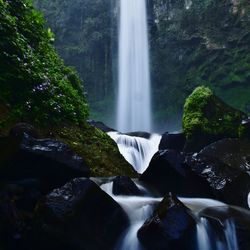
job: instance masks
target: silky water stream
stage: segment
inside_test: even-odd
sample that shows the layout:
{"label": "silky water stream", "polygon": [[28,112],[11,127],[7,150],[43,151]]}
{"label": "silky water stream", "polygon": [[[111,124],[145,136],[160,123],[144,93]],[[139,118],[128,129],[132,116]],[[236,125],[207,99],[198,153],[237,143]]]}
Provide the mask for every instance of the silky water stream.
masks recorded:
{"label": "silky water stream", "polygon": [[[238,245],[235,225],[233,219],[228,219],[220,222],[221,226],[214,231],[213,225],[208,218],[201,216],[200,212],[208,208],[223,208],[228,207],[228,205],[218,201],[210,199],[196,198],[187,198],[179,197],[180,201],[191,210],[193,216],[197,222],[196,227],[196,250],[238,250]],[[102,182],[100,186],[104,191],[112,197],[115,201],[119,203],[126,213],[130,222],[129,226],[119,239],[116,246],[115,250],[140,250],[144,248],[140,243],[137,237],[137,233],[139,229],[152,214],[155,207],[159,204],[162,199],[150,190],[142,183],[135,180],[134,181],[138,188],[143,191],[144,195],[142,196],[136,196],[114,195],[113,190],[113,183],[112,179]],[[124,154],[126,159],[133,159],[133,165],[136,170],[145,170],[149,164],[149,160],[145,161],[140,161],[146,157],[141,155],[146,153],[142,150],[137,150],[144,147],[140,143],[145,143],[145,140],[151,140],[149,139],[142,140],[134,137],[127,139],[128,135],[124,135],[126,139],[123,138],[118,144],[119,149]],[[150,159],[157,150],[160,136],[158,136],[154,143],[148,145],[149,148],[147,152],[150,152]],[[129,141],[135,141],[138,145],[135,147],[131,147],[130,143],[126,143]],[[117,141],[117,137],[122,136],[115,133],[110,136]],[[143,166],[140,164],[146,164]]]}

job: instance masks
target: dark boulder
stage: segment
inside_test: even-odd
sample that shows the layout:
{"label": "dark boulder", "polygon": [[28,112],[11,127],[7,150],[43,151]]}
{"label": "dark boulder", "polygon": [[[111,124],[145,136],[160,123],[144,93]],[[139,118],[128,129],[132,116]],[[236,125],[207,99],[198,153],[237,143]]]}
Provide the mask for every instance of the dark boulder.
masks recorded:
{"label": "dark boulder", "polygon": [[146,132],[136,131],[138,132],[133,132],[127,133],[125,134],[133,137],[139,137],[147,139],[150,139],[151,135],[150,133]]}
{"label": "dark boulder", "polygon": [[150,184],[160,192],[160,194],[164,195],[169,192],[173,193],[180,196],[199,197],[211,197],[211,194],[209,186],[206,182],[184,164],[185,155],[173,150],[163,150],[157,152],[152,159],[148,167],[145,172],[141,175],[140,180]]}
{"label": "dark boulder", "polygon": [[128,219],[125,213],[119,205],[108,195],[103,191],[91,180],[83,178],[79,178],[71,181],[62,187],[54,190],[46,196],[44,201],[41,202],[37,209],[37,218],[39,222],[33,230],[35,234],[33,237],[34,245],[39,247],[35,249],[49,249],[53,250],[70,249],[88,250],[97,249],[113,249],[118,238],[128,224]]}
{"label": "dark boulder", "polygon": [[195,238],[195,227],[196,223],[191,214],[190,210],[186,207],[175,197],[170,195],[165,197],[154,212],[153,216],[145,222],[143,226],[139,229],[138,233],[138,237],[144,247],[148,250],[179,250],[194,249],[193,241]]}
{"label": "dark boulder", "polygon": [[63,185],[72,178],[89,176],[90,170],[81,157],[77,155],[64,143],[50,139],[35,139],[26,134],[19,137],[6,137],[0,138],[0,149],[1,153],[0,158],[0,180],[13,181],[27,179],[37,179],[41,181],[43,188],[45,192],[59,186]]}
{"label": "dark boulder", "polygon": [[186,140],[185,134],[183,133],[169,133],[167,132],[163,134],[159,145],[159,150],[163,150],[170,149],[175,150],[179,152],[182,152],[184,148]]}
{"label": "dark boulder", "polygon": [[104,132],[108,133],[107,132],[115,131],[115,130],[105,125],[103,122],[91,120],[86,121],[88,122],[88,124],[103,131]]}
{"label": "dark boulder", "polygon": [[218,199],[228,203],[245,207],[248,207],[247,200],[248,193],[250,192],[250,177],[247,173],[249,170],[250,148],[250,142],[238,139],[225,139],[214,143],[206,147],[197,154],[195,154],[191,157],[187,157],[186,162],[192,169],[195,172],[202,178],[207,181],[212,189],[215,196]]}
{"label": "dark boulder", "polygon": [[123,176],[117,176],[113,181],[113,194],[116,195],[130,195],[135,196],[142,195],[142,193],[141,191],[136,185],[129,177]]}

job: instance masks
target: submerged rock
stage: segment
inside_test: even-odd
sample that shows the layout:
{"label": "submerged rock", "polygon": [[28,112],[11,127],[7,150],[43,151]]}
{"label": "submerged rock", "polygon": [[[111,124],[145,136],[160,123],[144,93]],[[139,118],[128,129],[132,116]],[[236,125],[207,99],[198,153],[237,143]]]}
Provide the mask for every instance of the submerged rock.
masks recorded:
{"label": "submerged rock", "polygon": [[[98,187],[95,183],[88,179],[82,178],[78,179],[74,179],[62,187],[54,190],[49,194],[45,198],[38,207],[37,212],[38,223],[37,225],[38,233],[35,233],[34,243],[41,244],[38,249],[43,249],[44,246],[49,246],[49,249],[77,249],[81,250],[86,249],[113,249],[116,242],[122,232],[126,227],[128,223],[128,219],[125,213],[119,205],[108,195]],[[42,241],[46,238],[46,242]]]}
{"label": "submerged rock", "polygon": [[206,182],[200,178],[200,177],[184,164],[185,155],[180,153],[173,150],[163,150],[156,153],[152,159],[146,171],[141,175],[140,180],[144,181],[150,184],[158,190],[160,194],[164,195],[169,192],[171,192],[176,195],[182,196],[195,197],[212,197],[209,186]]}
{"label": "submerged rock", "polygon": [[175,197],[171,195],[165,197],[154,212],[152,217],[147,220],[142,227],[138,230],[138,237],[144,247],[148,250],[168,250],[193,249],[193,241],[195,238],[195,227],[196,223],[194,219],[191,214],[190,210],[186,207]]}
{"label": "submerged rock", "polygon": [[183,133],[169,133],[167,132],[162,135],[162,138],[159,145],[159,150],[164,150],[168,149],[175,150],[179,152],[183,151],[185,145],[186,139],[185,134]]}
{"label": "submerged rock", "polygon": [[186,163],[202,178],[208,182],[217,198],[227,203],[241,206],[248,207],[247,198],[248,194],[250,191],[250,175],[247,173],[250,169],[249,161],[250,157],[250,144],[247,140],[233,139],[225,139],[214,143],[206,147],[197,154],[195,154],[191,157],[187,157]]}
{"label": "submerged rock", "polygon": [[48,139],[35,139],[25,133],[24,136],[16,137],[8,137],[0,138],[0,148],[1,152],[0,159],[0,174],[1,180],[20,180],[29,178],[38,179],[40,180],[45,191],[46,191],[64,184],[71,179],[76,177],[89,176],[90,170],[81,157],[76,154],[65,144],[56,140]]}
{"label": "submerged rock", "polygon": [[239,132],[241,128],[241,124],[243,119],[248,118],[244,113],[229,106],[216,96],[213,93],[208,87],[201,86],[196,88],[191,95],[187,98],[184,106],[183,123],[183,129],[185,134],[187,138],[187,142],[185,148],[186,152],[196,152],[200,151],[203,147],[211,143],[221,139],[230,137],[234,138],[239,136]]}
{"label": "submerged rock", "polygon": [[123,176],[117,176],[113,181],[113,194],[116,195],[128,195],[135,196],[142,195],[142,193],[138,187],[136,185],[129,177]]}

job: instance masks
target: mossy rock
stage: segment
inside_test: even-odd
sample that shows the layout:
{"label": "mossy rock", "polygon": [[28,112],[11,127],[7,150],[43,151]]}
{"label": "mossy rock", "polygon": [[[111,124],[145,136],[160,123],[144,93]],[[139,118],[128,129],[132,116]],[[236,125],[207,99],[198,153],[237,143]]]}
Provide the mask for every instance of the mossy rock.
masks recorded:
{"label": "mossy rock", "polygon": [[64,126],[58,129],[53,129],[53,136],[57,139],[67,144],[78,154],[83,157],[86,163],[90,168],[91,172],[91,176],[99,176],[103,177],[112,176],[121,176],[123,175],[131,177],[136,177],[137,175],[133,168],[124,158],[120,153],[118,148],[115,142],[104,132],[94,127],[85,123],[81,126]]}
{"label": "mossy rock", "polygon": [[216,96],[214,94],[209,88],[204,86],[200,86],[195,89],[191,95],[187,98],[184,106],[183,123],[183,129],[187,139],[186,151],[197,151],[199,150],[208,144],[220,139],[225,138],[237,138],[241,129],[241,124],[243,119],[247,117],[244,113],[229,106]]}
{"label": "mossy rock", "polygon": [[25,119],[23,120],[13,119],[13,114],[12,109],[0,102],[0,136],[8,136],[13,127],[21,122],[25,122],[28,124],[33,124],[38,134],[38,138],[47,138],[56,139],[65,143],[75,152],[82,157],[90,168],[91,176],[105,177],[112,176],[122,176],[137,177],[137,175],[133,168],[124,158],[120,153],[117,144],[104,132],[99,129],[92,126],[85,122],[84,121],[81,126],[73,123],[62,123],[60,127],[54,124],[47,124],[47,128],[41,124],[37,123],[32,120]]}

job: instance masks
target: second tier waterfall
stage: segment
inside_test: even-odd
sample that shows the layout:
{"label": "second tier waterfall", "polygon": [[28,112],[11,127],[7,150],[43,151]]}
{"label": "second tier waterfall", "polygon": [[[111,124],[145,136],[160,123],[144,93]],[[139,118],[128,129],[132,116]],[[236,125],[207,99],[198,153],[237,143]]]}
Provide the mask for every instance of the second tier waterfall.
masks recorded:
{"label": "second tier waterfall", "polygon": [[117,127],[120,132],[143,131],[149,132],[151,129],[151,113],[150,90],[149,49],[148,42],[147,21],[146,0],[121,0],[120,3],[119,50],[119,85],[117,119]]}

